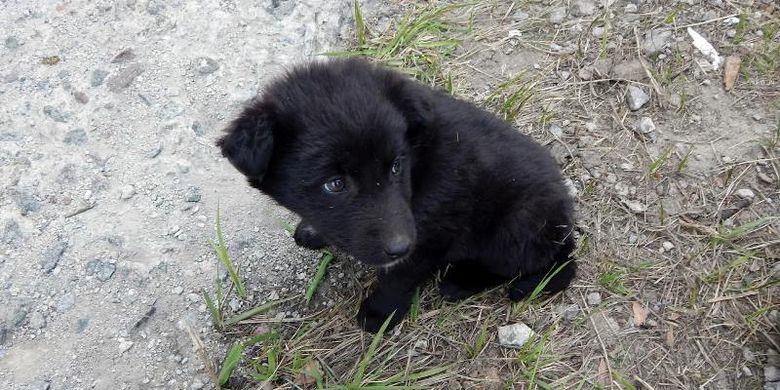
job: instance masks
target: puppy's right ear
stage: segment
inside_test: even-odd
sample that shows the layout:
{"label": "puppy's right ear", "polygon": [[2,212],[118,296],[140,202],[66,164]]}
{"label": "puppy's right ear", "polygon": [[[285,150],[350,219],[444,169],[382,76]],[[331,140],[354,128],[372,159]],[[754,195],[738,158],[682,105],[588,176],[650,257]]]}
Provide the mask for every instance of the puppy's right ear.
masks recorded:
{"label": "puppy's right ear", "polygon": [[221,149],[223,156],[227,157],[231,164],[247,177],[250,181],[260,183],[265,175],[273,151],[274,139],[273,134],[274,120],[271,112],[260,107],[249,107],[224,130],[228,133],[216,142]]}

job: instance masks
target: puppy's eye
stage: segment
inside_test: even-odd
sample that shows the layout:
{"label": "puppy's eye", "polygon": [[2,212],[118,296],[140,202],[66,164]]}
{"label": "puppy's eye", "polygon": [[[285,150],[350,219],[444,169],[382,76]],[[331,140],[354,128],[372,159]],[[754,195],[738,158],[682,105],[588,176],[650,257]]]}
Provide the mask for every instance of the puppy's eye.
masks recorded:
{"label": "puppy's eye", "polygon": [[401,161],[400,159],[396,159],[393,163],[391,167],[391,171],[393,175],[399,175],[402,171],[402,166]]}
{"label": "puppy's eye", "polygon": [[330,180],[323,185],[323,187],[327,192],[336,193],[344,191],[346,187],[345,181],[339,177],[335,177]]}

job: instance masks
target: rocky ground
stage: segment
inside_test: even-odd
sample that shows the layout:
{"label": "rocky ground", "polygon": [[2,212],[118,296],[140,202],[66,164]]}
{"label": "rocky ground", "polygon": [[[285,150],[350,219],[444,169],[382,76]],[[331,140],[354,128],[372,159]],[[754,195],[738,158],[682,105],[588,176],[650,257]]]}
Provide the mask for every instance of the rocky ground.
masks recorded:
{"label": "rocky ground", "polygon": [[[409,45],[381,60],[408,66],[417,77],[492,109],[552,149],[578,198],[580,278],[568,292],[520,310],[510,309],[501,294],[489,294],[456,306],[441,302],[434,289],[423,290],[421,316],[401,326],[381,348],[407,367],[451,367],[417,386],[444,388],[577,388],[776,388],[780,382],[778,363],[778,190],[780,42],[780,9],[771,1],[560,1],[481,3],[431,17],[426,32],[435,40],[458,39],[457,45]],[[248,300],[228,299],[225,310],[231,314],[267,301],[301,294],[315,271],[320,254],[296,248],[284,228],[296,218],[248,188],[212,145],[221,128],[264,83],[290,65],[324,51],[354,46],[352,8],[349,2],[275,0],[259,2],[223,1],[200,5],[183,2],[127,1],[0,2],[0,339],[0,389],[212,388],[213,383],[192,341],[202,339],[214,360],[246,332],[215,332],[200,291],[213,289],[213,279],[226,280],[207,241],[214,237],[214,219],[219,205],[227,243],[250,293]],[[264,317],[262,326],[309,326],[308,337],[288,341],[281,352],[312,354],[323,367],[334,363],[333,381],[353,367],[368,341],[350,323],[367,277],[348,262],[337,261],[330,269],[311,309],[290,303]],[[385,5],[363,4],[370,45],[391,41],[403,14],[416,15],[424,10],[411,1]],[[724,56],[739,57],[743,63],[734,87],[724,90],[722,73],[693,45],[688,26],[702,34]],[[495,327],[521,321],[545,338],[538,352],[499,348]],[[291,389],[301,384],[292,367],[272,383]]]}
{"label": "rocky ground", "polygon": [[332,47],[351,23],[351,8],[348,2],[232,1],[195,3],[155,1],[3,1],[0,8],[0,278],[0,389],[43,389],[201,388],[207,380],[182,323],[212,334],[200,293],[217,274],[216,261],[207,240],[213,237],[216,208],[220,204],[227,238],[241,259],[252,296],[284,295],[307,281],[315,256],[297,249],[278,221],[292,217],[248,189],[237,173],[221,159],[213,143],[226,121],[270,78],[281,73],[285,67]]}

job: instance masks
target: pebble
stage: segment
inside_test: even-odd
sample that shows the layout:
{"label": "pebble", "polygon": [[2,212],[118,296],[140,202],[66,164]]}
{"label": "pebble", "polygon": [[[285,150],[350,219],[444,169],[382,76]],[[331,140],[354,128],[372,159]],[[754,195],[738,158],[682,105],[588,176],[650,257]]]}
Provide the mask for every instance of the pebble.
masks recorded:
{"label": "pebble", "polygon": [[551,134],[557,139],[560,139],[563,135],[565,130],[558,125],[556,124],[551,124],[548,129]]}
{"label": "pebble", "polygon": [[47,249],[43,254],[40,263],[42,269],[45,273],[49,273],[56,267],[62,256],[67,247],[67,242],[59,241]]}
{"label": "pebble", "polygon": [[135,187],[131,184],[127,184],[122,187],[120,191],[120,195],[119,198],[123,200],[128,200],[132,198],[136,193]]}
{"label": "pebble", "polygon": [[72,145],[81,145],[87,142],[87,134],[84,128],[76,128],[68,131],[65,135],[63,139],[64,143]]}
{"label": "pebble", "polygon": [[640,88],[630,84],[627,88],[627,92],[625,96],[626,102],[632,111],[636,111],[643,107],[646,103],[650,101],[650,96],[646,93]]}
{"label": "pebble", "polygon": [[738,197],[742,199],[749,200],[753,200],[755,196],[754,192],[751,190],[746,188],[742,188],[735,191],[734,194]]}
{"label": "pebble", "polygon": [[198,121],[196,121],[192,123],[191,128],[196,135],[198,136],[202,136],[205,134],[205,130],[203,125]]}
{"label": "pebble", "polygon": [[155,157],[159,156],[162,150],[162,145],[158,143],[158,144],[148,149],[144,152],[145,157],[151,159],[155,158]]}
{"label": "pebble", "polygon": [[56,306],[57,311],[63,312],[68,310],[75,305],[75,295],[69,292],[63,295],[59,300]]}
{"label": "pebble", "polygon": [[770,176],[762,172],[758,172],[757,175],[758,179],[765,183],[770,184],[772,184],[774,181]]}
{"label": "pebble", "polygon": [[50,105],[47,105],[42,108],[45,115],[46,115],[54,121],[63,123],[67,121],[68,115],[63,113],[62,111],[55,107]]}
{"label": "pebble", "polygon": [[625,6],[624,11],[626,13],[634,13],[638,12],[638,7],[636,4],[632,3],[629,3]]}
{"label": "pebble", "polygon": [[30,316],[29,325],[31,328],[36,329],[41,329],[45,327],[46,327],[46,320],[42,313],[36,311]]}
{"label": "pebble", "polygon": [[662,247],[664,251],[668,252],[675,248],[674,244],[673,243],[669,241],[666,241],[662,243]]}
{"label": "pebble", "polygon": [[561,315],[564,320],[569,321],[573,321],[580,313],[579,307],[575,304],[567,304],[569,305],[564,305],[558,309],[559,314]]}
{"label": "pebble", "polygon": [[36,212],[40,210],[41,206],[40,202],[36,199],[34,195],[28,192],[24,191],[20,191],[16,193],[15,202],[17,206],[20,210],[22,216],[26,216],[31,212]]}
{"label": "pebble", "polygon": [[199,188],[195,186],[188,186],[185,192],[185,196],[184,197],[186,202],[198,202],[200,201],[202,197],[201,192]]}
{"label": "pebble", "polygon": [[15,312],[12,318],[12,322],[14,326],[18,327],[22,325],[27,318],[28,314],[28,311],[26,306],[22,305],[23,306],[18,307]]}
{"label": "pebble", "polygon": [[106,84],[109,90],[113,92],[118,92],[130,86],[132,83],[144,70],[140,64],[135,63],[127,66],[111,76],[107,78]]}
{"label": "pebble", "polygon": [[113,275],[115,271],[116,267],[114,264],[102,261],[98,259],[95,259],[88,262],[86,266],[87,274],[96,276],[99,281],[104,282],[110,279]]}
{"label": "pebble", "polygon": [[124,338],[120,338],[118,339],[119,343],[119,349],[120,353],[123,353],[131,349],[134,344],[135,343],[129,340],[125,340]]}
{"label": "pebble", "polygon": [[643,49],[646,54],[650,55],[658,53],[662,51],[668,44],[672,37],[672,32],[668,30],[662,30],[654,29],[649,31],[645,34],[645,38],[643,44]]}
{"label": "pebble", "polygon": [[530,338],[534,333],[528,326],[523,323],[517,323],[509,325],[498,327],[498,336],[499,344],[506,347],[519,348],[523,346]]}
{"label": "pebble", "polygon": [[5,39],[4,44],[6,48],[12,50],[17,48],[21,45],[20,44],[17,38],[12,36],[10,36]]}
{"label": "pebble", "polygon": [[5,345],[6,341],[7,341],[8,329],[5,323],[0,323],[0,346]]}
{"label": "pebble", "polygon": [[642,135],[646,136],[652,140],[655,140],[655,134],[656,127],[654,123],[651,118],[647,117],[641,117],[637,122],[635,126],[635,130]]}
{"label": "pebble", "polygon": [[121,63],[129,61],[134,59],[136,56],[132,48],[126,48],[122,50],[112,58],[111,63]]}
{"label": "pebble", "polygon": [[88,103],[89,99],[89,97],[84,92],[80,91],[76,91],[72,93],[72,94],[77,102],[84,104]]}
{"label": "pebble", "polygon": [[21,230],[17,222],[13,219],[9,219],[5,221],[3,229],[2,237],[0,237],[0,242],[7,244],[11,244],[21,240],[22,236]]}
{"label": "pebble", "polygon": [[756,113],[752,115],[752,119],[758,122],[760,122],[763,118],[761,114]]}
{"label": "pebble", "polygon": [[204,384],[200,381],[196,379],[191,383],[190,388],[192,390],[199,390],[203,388],[204,386]]}
{"label": "pebble", "polygon": [[87,328],[89,323],[89,319],[87,318],[82,318],[77,320],[76,325],[76,333],[82,333]]}
{"label": "pebble", "polygon": [[567,9],[564,7],[558,7],[551,10],[549,15],[548,18],[549,22],[553,24],[558,24],[562,23],[565,18],[567,14]]}
{"label": "pebble", "polygon": [[639,60],[627,60],[614,65],[611,71],[612,77],[619,79],[636,81],[639,82],[647,79],[647,73]]}
{"label": "pebble", "polygon": [[184,289],[180,286],[177,286],[173,288],[173,293],[177,295],[181,295],[183,293]]}
{"label": "pebble", "polygon": [[593,77],[593,68],[591,67],[583,67],[577,72],[578,76],[581,80],[586,81],[591,80]]}
{"label": "pebble", "polygon": [[637,201],[631,200],[623,200],[623,203],[628,207],[630,211],[636,214],[642,214],[646,211],[647,207],[643,204]]}
{"label": "pebble", "polygon": [[108,75],[109,73],[106,71],[99,69],[97,69],[92,71],[90,82],[90,86],[95,87],[100,86]]}
{"label": "pebble", "polygon": [[219,65],[214,59],[207,57],[200,57],[195,60],[195,67],[198,72],[199,73],[204,75],[212,73],[219,69]]}
{"label": "pebble", "polygon": [[594,14],[596,7],[594,3],[590,1],[584,0],[575,0],[571,6],[571,14],[574,16],[589,16]]}
{"label": "pebble", "polygon": [[587,295],[586,298],[588,305],[592,306],[596,306],[600,304],[601,304],[602,300],[601,296],[599,292],[592,292]]}

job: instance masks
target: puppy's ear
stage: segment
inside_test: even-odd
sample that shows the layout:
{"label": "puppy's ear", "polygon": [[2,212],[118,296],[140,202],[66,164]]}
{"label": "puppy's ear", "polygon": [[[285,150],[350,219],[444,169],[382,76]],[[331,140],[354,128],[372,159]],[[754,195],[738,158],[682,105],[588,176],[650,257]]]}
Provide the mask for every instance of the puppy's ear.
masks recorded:
{"label": "puppy's ear", "polygon": [[228,133],[218,140],[217,144],[221,149],[223,156],[227,157],[230,163],[253,182],[260,183],[265,175],[273,151],[274,141],[273,133],[274,121],[272,112],[262,107],[249,107],[224,130]]}
{"label": "puppy's ear", "polygon": [[434,119],[433,100],[433,96],[432,91],[417,82],[400,75],[392,74],[389,79],[387,92],[387,96],[402,113],[407,121],[409,128],[412,132],[418,132],[427,128]]}

